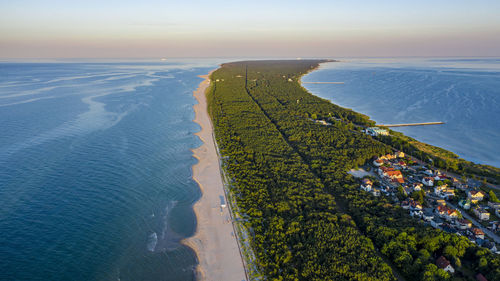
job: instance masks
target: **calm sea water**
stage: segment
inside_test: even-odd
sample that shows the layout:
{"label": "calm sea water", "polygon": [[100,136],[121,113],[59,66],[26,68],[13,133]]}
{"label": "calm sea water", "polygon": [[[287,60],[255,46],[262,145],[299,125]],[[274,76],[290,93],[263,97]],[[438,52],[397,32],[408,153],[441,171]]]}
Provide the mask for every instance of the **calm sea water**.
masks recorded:
{"label": "calm sea water", "polygon": [[340,105],[368,115],[379,124],[410,123],[416,122],[445,121],[446,125],[396,128],[395,129],[419,140],[453,151],[465,159],[476,162],[500,167],[500,59],[481,58],[479,59],[367,59],[345,60],[341,62],[323,64],[320,69],[309,74],[303,78],[303,82],[324,81],[344,82],[346,84],[303,84],[309,91]]}
{"label": "calm sea water", "polygon": [[0,280],[192,280],[196,258],[192,250],[178,243],[182,238],[192,235],[195,230],[196,222],[191,206],[200,196],[199,188],[191,178],[191,166],[196,162],[190,150],[200,145],[201,141],[192,134],[200,129],[192,120],[194,116],[192,106],[195,102],[192,92],[202,80],[196,75],[205,74],[217,66],[214,61],[198,62],[180,61],[176,62],[94,63],[0,63]]}

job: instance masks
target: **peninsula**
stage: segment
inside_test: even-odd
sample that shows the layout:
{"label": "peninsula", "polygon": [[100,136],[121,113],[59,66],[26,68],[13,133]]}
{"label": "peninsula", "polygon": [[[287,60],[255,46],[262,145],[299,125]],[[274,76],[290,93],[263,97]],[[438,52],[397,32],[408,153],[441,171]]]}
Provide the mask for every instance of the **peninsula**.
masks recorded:
{"label": "peninsula", "polygon": [[[364,129],[375,127],[375,123],[367,116],[339,106],[311,94],[300,85],[300,78],[326,60],[296,60],[292,61],[245,61],[224,64],[210,75],[210,85],[206,90],[207,104],[221,158],[221,166],[228,178],[227,192],[235,206],[232,210],[233,223],[245,228],[245,235],[237,236],[250,280],[270,279],[283,280],[452,280],[466,280],[480,274],[491,280],[500,280],[500,257],[489,250],[473,243],[466,237],[457,235],[440,227],[433,227],[426,221],[411,216],[402,202],[419,201],[421,192],[406,195],[402,193],[384,195],[361,188],[365,184],[347,172],[358,167],[369,167],[374,160],[387,167],[394,164],[384,161],[396,151],[395,144],[405,141],[413,145],[401,145],[399,149],[414,155],[424,155],[438,160],[440,156],[425,146],[421,149],[402,134],[368,135]],[[194,152],[201,161],[192,170],[203,191],[202,199],[194,206],[198,219],[198,232],[188,245],[193,245],[199,257],[201,270],[208,277],[208,272],[216,272],[220,269],[232,271],[235,267],[222,260],[211,264],[215,253],[227,253],[220,248],[230,244],[230,259],[240,268],[241,258],[236,254],[237,246],[233,236],[219,236],[219,228],[211,229],[220,218],[213,215],[214,210],[225,212],[217,198],[225,195],[218,168],[202,177],[197,174],[204,170],[202,148]],[[211,134],[203,130],[210,127],[209,122],[199,134],[205,144],[210,144]],[[206,237],[215,233],[221,244],[212,244]],[[216,179],[217,189],[207,189],[205,182]],[[429,168],[427,163],[412,162],[416,169]],[[494,168],[485,170],[494,180],[498,175]],[[224,233],[231,232],[230,224],[225,224]],[[216,162],[214,149],[210,162]],[[384,187],[382,180],[374,183]],[[423,199],[420,204],[432,204]],[[454,268],[452,273],[448,265]]]}

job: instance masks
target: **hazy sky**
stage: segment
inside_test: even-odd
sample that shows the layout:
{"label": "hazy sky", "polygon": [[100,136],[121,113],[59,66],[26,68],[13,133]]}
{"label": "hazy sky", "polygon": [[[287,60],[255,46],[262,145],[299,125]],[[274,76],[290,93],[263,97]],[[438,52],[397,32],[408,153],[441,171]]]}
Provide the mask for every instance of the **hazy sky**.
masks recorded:
{"label": "hazy sky", "polygon": [[210,57],[267,56],[295,57],[388,56],[500,56],[500,0],[421,0],[417,1],[391,0],[358,1],[354,0],[305,0],[269,1],[251,0],[246,1],[132,0],[0,0],[0,58],[24,58],[89,57],[93,58],[134,57]]}

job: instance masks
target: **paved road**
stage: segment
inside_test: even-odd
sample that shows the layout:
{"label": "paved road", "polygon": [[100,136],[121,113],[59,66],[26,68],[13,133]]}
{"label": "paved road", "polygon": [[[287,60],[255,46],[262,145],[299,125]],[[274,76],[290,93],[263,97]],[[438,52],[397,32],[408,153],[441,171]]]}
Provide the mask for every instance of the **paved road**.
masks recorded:
{"label": "paved road", "polygon": [[488,229],[478,222],[471,216],[465,211],[448,202],[447,203],[447,204],[456,209],[460,210],[463,217],[469,220],[476,226],[482,230],[486,235],[492,239],[497,243],[500,243],[500,237]]}

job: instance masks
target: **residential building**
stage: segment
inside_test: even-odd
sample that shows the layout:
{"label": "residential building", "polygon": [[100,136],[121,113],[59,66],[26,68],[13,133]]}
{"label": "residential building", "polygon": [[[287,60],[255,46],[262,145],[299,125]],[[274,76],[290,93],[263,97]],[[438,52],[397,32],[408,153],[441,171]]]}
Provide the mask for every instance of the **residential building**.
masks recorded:
{"label": "residential building", "polygon": [[370,179],[366,178],[365,179],[364,178],[360,187],[363,190],[367,192],[370,192],[372,189],[373,182]]}
{"label": "residential building", "polygon": [[485,195],[484,192],[475,190],[469,190],[467,194],[469,200],[470,198],[471,202],[476,203],[483,200]]}
{"label": "residential building", "polygon": [[439,200],[436,200],[436,204],[439,206],[446,206],[446,201],[441,199],[437,199]]}
{"label": "residential building", "polygon": [[475,237],[476,238],[484,239],[485,235],[483,231],[481,229],[477,228],[472,228],[471,230],[473,234]]}
{"label": "residential building", "polygon": [[417,183],[412,183],[411,186],[413,189],[413,191],[418,191],[422,190],[423,184],[421,183],[415,182]]}
{"label": "residential building", "polygon": [[379,167],[383,164],[384,164],[384,161],[381,159],[377,159],[373,161],[374,166]]}
{"label": "residential building", "polygon": [[471,207],[471,203],[469,199],[464,199],[460,200],[458,204],[459,204],[460,207],[466,210],[470,209]]}
{"label": "residential building", "polygon": [[423,211],[423,216],[422,218],[426,221],[430,221],[435,218],[434,217],[433,209],[431,208],[424,208]]}
{"label": "residential building", "polygon": [[464,230],[468,229],[472,227],[472,225],[471,221],[470,221],[466,219],[458,219],[456,222],[458,228]]}
{"label": "residential building", "polygon": [[431,220],[431,226],[435,228],[438,228],[444,223],[443,220],[437,217],[435,217],[435,218]]}
{"label": "residential building", "polygon": [[382,135],[386,136],[389,135],[388,131],[384,129],[377,127],[370,127],[365,130],[365,131],[368,135],[375,136]]}
{"label": "residential building", "polygon": [[431,177],[424,177],[422,180],[422,182],[424,185],[432,187],[434,184],[434,179]]}
{"label": "residential building", "polygon": [[450,221],[458,218],[459,214],[458,210],[450,208],[446,206],[438,206],[436,210],[439,216],[446,219],[446,220]]}
{"label": "residential building", "polygon": [[481,220],[489,220],[490,216],[490,213],[483,208],[479,206],[475,208],[474,207],[473,213]]}
{"label": "residential building", "polygon": [[451,265],[451,264],[444,256],[440,256],[436,261],[436,263],[437,267],[444,270],[445,271],[452,273],[454,273],[455,270],[454,269]]}
{"label": "residential building", "polygon": [[479,281],[489,281],[480,273],[479,272],[476,276],[476,280]]}

